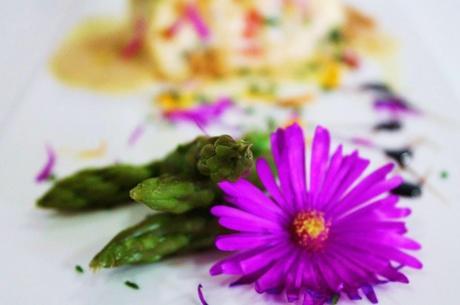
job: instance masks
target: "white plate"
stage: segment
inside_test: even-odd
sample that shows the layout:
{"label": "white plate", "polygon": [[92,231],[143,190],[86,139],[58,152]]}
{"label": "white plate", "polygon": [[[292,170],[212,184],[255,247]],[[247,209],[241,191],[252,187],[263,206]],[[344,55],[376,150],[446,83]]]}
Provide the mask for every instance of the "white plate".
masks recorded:
{"label": "white plate", "polygon": [[[85,266],[95,253],[118,231],[141,220],[148,211],[140,205],[80,215],[66,216],[36,209],[33,202],[48,186],[35,184],[33,178],[45,160],[44,143],[50,143],[59,150],[57,173],[60,177],[84,166],[107,164],[117,160],[140,162],[161,156],[180,142],[199,133],[199,129],[183,127],[174,129],[150,125],[145,135],[134,148],[125,145],[129,134],[151,109],[150,102],[153,89],[130,96],[114,97],[68,88],[57,82],[50,76],[44,63],[37,71],[3,130],[0,140],[0,261],[0,304],[57,304],[137,304],[180,305],[197,304],[196,285],[203,282],[210,305],[253,304],[267,304],[268,299],[258,295],[248,288],[227,288],[228,277],[210,278],[207,270],[217,256],[212,254],[172,260],[159,264],[92,273],[86,268],[85,274],[77,274],[73,267],[78,264]],[[418,37],[393,2],[380,1],[358,1],[364,5],[385,24],[389,31],[403,42],[401,53],[402,72],[401,91],[429,113],[436,113],[436,118],[411,120],[403,134],[396,136],[383,136],[375,140],[395,145],[404,143],[421,135],[428,141],[417,150],[414,167],[422,173],[431,170],[430,183],[447,197],[447,204],[441,203],[433,193],[427,191],[421,200],[403,200],[403,204],[413,208],[413,214],[409,220],[410,234],[423,244],[423,250],[416,254],[425,264],[423,271],[408,271],[411,285],[391,284],[377,289],[381,304],[451,304],[458,299],[455,293],[460,272],[460,243],[458,238],[460,209],[458,203],[460,166],[458,159],[460,152],[458,129],[451,123],[459,112],[459,105]],[[364,98],[342,93],[328,95],[308,112],[308,117],[316,122],[366,122],[367,110]],[[98,161],[79,161],[72,157],[72,150],[95,147],[104,139],[108,144],[108,154]],[[74,8],[70,13],[61,34],[68,30],[71,24],[92,12],[103,12],[103,2],[90,1]],[[139,283],[141,289],[136,291],[123,286],[126,279]],[[384,160],[376,152],[363,150],[364,154],[380,163]],[[441,180],[438,174],[445,169],[449,171],[449,179]],[[354,134],[345,130],[342,134]]]}

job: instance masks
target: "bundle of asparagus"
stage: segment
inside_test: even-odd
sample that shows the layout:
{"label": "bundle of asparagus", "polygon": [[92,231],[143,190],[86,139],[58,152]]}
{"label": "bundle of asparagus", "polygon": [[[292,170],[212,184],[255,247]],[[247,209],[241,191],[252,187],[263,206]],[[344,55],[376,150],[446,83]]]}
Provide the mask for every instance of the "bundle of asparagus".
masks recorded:
{"label": "bundle of asparagus", "polygon": [[140,202],[159,213],[149,216],[141,222],[119,233],[94,257],[90,264],[93,269],[116,267],[124,265],[157,262],[166,257],[212,248],[214,239],[221,230],[207,208],[220,200],[221,194],[215,183],[224,180],[236,180],[243,175],[253,176],[254,156],[268,155],[268,138],[266,134],[258,132],[248,134],[239,141],[227,135],[216,137],[201,136],[190,142],[179,146],[162,160],[156,160],[144,165],[119,164],[95,169],[86,169],[57,181],[53,186],[37,203],[39,207],[48,208],[64,211],[80,211],[113,207],[130,202],[130,196],[135,202]]}

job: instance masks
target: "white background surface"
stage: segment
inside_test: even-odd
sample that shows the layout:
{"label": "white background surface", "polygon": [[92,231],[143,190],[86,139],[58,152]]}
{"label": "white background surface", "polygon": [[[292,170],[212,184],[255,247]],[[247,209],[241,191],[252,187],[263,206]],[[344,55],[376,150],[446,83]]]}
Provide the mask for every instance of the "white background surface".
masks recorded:
{"label": "white background surface", "polygon": [[[46,70],[46,60],[60,38],[83,16],[104,10],[104,1],[43,0],[39,1],[3,1],[0,22],[1,51],[0,148],[0,245],[0,304],[44,304],[48,305],[87,304],[134,304],[181,305],[196,304],[195,287],[199,280],[205,284],[211,305],[267,304],[264,300],[249,290],[231,290],[223,287],[224,279],[213,281],[207,277],[208,257],[200,257],[190,260],[175,260],[154,266],[122,269],[94,275],[87,272],[81,276],[72,271],[75,264],[85,265],[91,257],[115,232],[141,219],[146,210],[141,207],[77,216],[60,216],[33,209],[33,201],[47,186],[36,187],[32,182],[33,176],[43,161],[43,143],[48,140],[61,147],[95,147],[101,138],[108,138],[111,144],[107,160],[141,161],[162,155],[181,139],[189,138],[194,131],[178,130],[166,134],[150,131],[145,137],[156,141],[144,141],[134,150],[126,150],[125,139],[148,108],[145,102],[149,97],[148,93],[125,97],[110,97],[67,88],[54,81]],[[451,176],[444,184],[435,179],[434,184],[448,197],[449,205],[441,205],[433,194],[427,194],[421,201],[404,202],[415,210],[409,222],[412,236],[421,241],[424,247],[419,256],[426,266],[422,272],[408,272],[413,284],[409,286],[395,285],[378,291],[382,305],[407,305],[456,304],[460,270],[459,215],[459,156],[458,130],[432,120],[427,122],[415,121],[403,136],[408,138],[421,133],[435,142],[437,149],[422,148],[416,161],[420,168],[438,173],[442,169],[448,168]],[[455,121],[460,109],[458,102],[460,78],[457,74],[460,69],[460,39],[455,32],[460,26],[460,19],[453,0],[439,2],[409,0],[396,5],[384,0],[362,0],[365,6],[380,18],[390,32],[403,39],[407,46],[402,55],[402,91],[428,110]],[[362,114],[349,104],[340,104],[333,95],[314,118],[332,121],[343,116],[343,111],[350,111],[350,117],[359,119]],[[83,165],[64,158],[59,165],[58,174],[68,173]],[[142,286],[139,292],[123,287],[123,280],[134,280]],[[329,116],[320,117],[330,109]]]}

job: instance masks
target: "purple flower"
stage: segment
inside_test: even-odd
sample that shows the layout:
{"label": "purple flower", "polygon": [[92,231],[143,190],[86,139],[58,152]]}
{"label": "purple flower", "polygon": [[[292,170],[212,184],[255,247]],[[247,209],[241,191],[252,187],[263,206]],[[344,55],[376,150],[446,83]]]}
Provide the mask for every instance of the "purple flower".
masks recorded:
{"label": "purple flower", "polygon": [[216,239],[216,247],[221,250],[235,252],[229,257],[215,264],[210,271],[211,275],[226,274],[241,276],[233,285],[255,283],[256,292],[285,293],[289,302],[302,301],[306,304],[321,304],[335,300],[344,293],[351,299],[361,299],[360,292],[374,303],[378,302],[372,286],[392,281],[408,283],[408,278],[399,270],[403,266],[422,268],[421,262],[402,250],[416,250],[421,247],[418,243],[404,236],[407,230],[401,219],[409,215],[410,209],[397,207],[398,197],[388,192],[402,183],[401,176],[387,177],[393,168],[393,164],[388,164],[359,179],[369,164],[369,160],[360,157],[357,151],[344,155],[341,145],[330,155],[330,136],[327,128],[317,127],[312,144],[308,180],[305,162],[305,147],[303,131],[297,123],[285,129],[279,129],[271,135],[272,152],[277,169],[279,182],[275,179],[267,161],[263,159],[257,160],[257,173],[267,192],[262,191],[244,178],[234,182],[225,181],[218,184],[233,207],[222,205],[212,207],[212,213],[218,217],[221,226],[237,232],[220,236]]}
{"label": "purple flower", "polygon": [[35,178],[36,183],[41,183],[45,181],[46,181],[52,177],[54,168],[56,163],[56,157],[57,159],[56,153],[52,147],[46,144],[47,159],[41,170],[38,173]]}
{"label": "purple flower", "polygon": [[209,104],[203,104],[193,108],[185,109],[178,109],[165,112],[164,115],[171,122],[175,123],[183,121],[188,122],[192,122],[196,124],[200,127],[205,127],[225,113],[227,110],[233,106],[232,99],[225,97],[219,99],[213,103]]}

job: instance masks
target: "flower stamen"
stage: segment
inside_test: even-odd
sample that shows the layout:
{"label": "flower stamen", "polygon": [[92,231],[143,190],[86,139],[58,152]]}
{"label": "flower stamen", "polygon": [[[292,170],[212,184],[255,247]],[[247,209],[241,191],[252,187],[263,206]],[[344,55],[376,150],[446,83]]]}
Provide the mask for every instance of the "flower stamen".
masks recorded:
{"label": "flower stamen", "polygon": [[325,221],[323,213],[316,211],[308,211],[299,213],[294,219],[292,225],[295,239],[298,244],[303,247],[309,250],[318,250],[322,248],[328,236],[329,228],[329,224]]}

